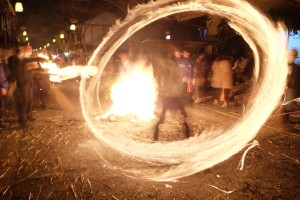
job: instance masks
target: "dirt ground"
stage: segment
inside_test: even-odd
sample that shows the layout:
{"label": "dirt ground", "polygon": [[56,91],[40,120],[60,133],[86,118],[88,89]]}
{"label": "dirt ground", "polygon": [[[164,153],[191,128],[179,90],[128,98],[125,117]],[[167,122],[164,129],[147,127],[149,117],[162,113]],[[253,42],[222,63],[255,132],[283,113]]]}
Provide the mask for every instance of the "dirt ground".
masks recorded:
{"label": "dirt ground", "polygon": [[[174,182],[157,182],[141,180],[137,178],[128,177],[113,168],[108,167],[101,157],[102,153],[113,159],[117,158],[119,165],[130,165],[129,161],[101,144],[89,130],[82,116],[78,99],[78,84],[70,81],[52,87],[52,91],[50,95],[50,110],[39,110],[36,101],[34,116],[37,120],[30,124],[30,129],[25,132],[19,128],[14,117],[9,123],[9,128],[2,129],[0,135],[0,199],[237,199],[300,199],[300,134],[298,129],[279,123],[276,117],[272,117],[263,127],[256,138],[260,144],[247,152],[244,169],[240,170],[238,166],[241,158],[246,148],[229,159],[211,168]],[[238,119],[242,110],[241,106],[224,109],[212,106],[210,101],[203,104],[187,106],[187,111],[191,114],[193,135],[200,129],[210,128],[213,123],[215,127],[228,125]],[[184,135],[174,135],[170,132],[161,135],[161,140],[183,139]]]}

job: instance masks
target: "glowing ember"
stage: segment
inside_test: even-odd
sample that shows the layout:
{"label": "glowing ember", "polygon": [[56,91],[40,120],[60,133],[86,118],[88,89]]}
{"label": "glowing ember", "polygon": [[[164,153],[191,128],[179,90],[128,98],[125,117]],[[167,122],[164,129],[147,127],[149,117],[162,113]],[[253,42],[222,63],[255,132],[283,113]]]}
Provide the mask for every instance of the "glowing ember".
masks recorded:
{"label": "glowing ember", "polygon": [[[173,0],[151,1],[148,5],[139,6],[129,13],[128,17],[114,26],[93,54],[88,65],[99,65],[99,72],[88,84],[83,78],[80,88],[81,103],[83,115],[92,132],[105,144],[125,155],[131,156],[146,166],[151,162],[151,167],[129,168],[118,166],[118,170],[131,176],[158,181],[173,181],[211,167],[227,159],[243,149],[248,142],[254,139],[256,135],[280,101],[284,89],[288,70],[287,63],[286,35],[282,26],[277,27],[248,3],[243,0],[195,0],[185,1],[176,4]],[[152,143],[138,142],[121,134],[126,130],[117,130],[118,127],[108,129],[94,118],[94,113],[101,110],[101,104],[99,98],[99,88],[102,72],[110,58],[120,45],[136,32],[156,20],[178,13],[188,12],[191,11],[202,12],[227,18],[230,26],[238,32],[250,46],[254,54],[255,64],[255,74],[258,78],[260,84],[255,91],[255,99],[248,101],[252,103],[245,112],[244,118],[237,122],[230,130],[205,132],[197,136],[191,137],[187,140],[165,143]],[[161,167],[171,165],[168,169]]]}
{"label": "glowing ember", "polygon": [[104,115],[103,114],[102,118],[106,118],[112,115],[121,116],[132,115],[143,121],[147,121],[155,118],[154,114],[155,104],[157,96],[156,88],[156,84],[155,80],[153,76],[152,67],[144,67],[144,63],[139,63],[141,64],[135,65],[134,69],[128,72],[121,74],[120,78],[116,84],[112,86],[111,93],[111,97],[113,104],[109,111]]}

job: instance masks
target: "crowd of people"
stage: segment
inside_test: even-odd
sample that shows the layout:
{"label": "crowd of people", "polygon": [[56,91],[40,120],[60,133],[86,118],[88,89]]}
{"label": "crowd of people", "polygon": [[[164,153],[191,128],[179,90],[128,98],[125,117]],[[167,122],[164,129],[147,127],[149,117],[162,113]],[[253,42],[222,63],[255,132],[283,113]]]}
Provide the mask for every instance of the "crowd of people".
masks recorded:
{"label": "crowd of people", "polygon": [[1,94],[0,127],[2,128],[6,126],[3,117],[9,118],[9,112],[15,108],[18,114],[18,120],[19,126],[25,130],[28,128],[28,122],[35,120],[32,113],[33,99],[33,93],[34,89],[37,91],[40,102],[41,109],[47,109],[47,96],[50,85],[47,75],[41,67],[40,62],[46,61],[45,59],[38,57],[37,53],[33,52],[31,45],[23,45],[17,47],[14,52],[7,53],[4,55],[4,50],[0,48],[0,82]]}
{"label": "crowd of people", "polygon": [[[222,108],[226,108],[229,101],[234,99],[237,94],[243,93],[251,88],[252,80],[253,58],[250,52],[243,57],[233,57],[229,55],[218,55],[213,58],[202,52],[196,55],[192,55],[190,50],[185,48],[181,49],[177,48],[157,66],[164,66],[165,72],[161,73],[159,78],[160,95],[170,97],[183,97],[185,102],[198,104],[205,101],[206,92],[219,91],[213,102],[214,105],[221,105]],[[18,121],[21,128],[27,129],[29,121],[35,120],[32,114],[33,94],[34,88],[40,102],[41,109],[47,109],[47,98],[50,85],[49,78],[42,68],[40,64],[45,59],[38,57],[37,52],[33,52],[30,45],[19,46],[14,52],[3,54],[4,50],[0,48],[0,94],[1,98],[0,121],[0,128],[6,126],[2,119],[7,114],[9,109],[15,107],[18,114]],[[289,72],[286,90],[284,96],[284,100],[289,103],[284,106],[285,113],[290,113],[293,109],[293,100],[300,97],[300,73],[299,66],[294,63],[298,53],[295,49],[289,51],[288,58]],[[128,51],[121,51],[118,55],[119,63],[118,70],[121,74],[130,70],[132,63]],[[289,122],[289,115],[285,114],[285,121]]]}
{"label": "crowd of people", "polygon": [[[223,55],[219,54],[212,57],[203,52],[196,54],[192,54],[189,48],[174,48],[172,52],[164,56],[159,54],[155,54],[152,59],[154,68],[159,68],[153,71],[157,71],[156,76],[158,80],[160,93],[161,98],[178,97],[183,97],[185,103],[192,103],[199,104],[209,99],[214,96],[213,105],[219,105],[223,108],[227,108],[229,103],[236,104],[240,102],[244,104],[250,99],[251,91],[253,87],[253,77],[254,59],[251,51],[247,52],[242,56]],[[283,107],[284,112],[282,114],[285,122],[290,122],[288,113],[292,112],[295,104],[300,101],[292,101],[300,97],[300,67],[294,63],[298,53],[294,48],[288,52],[288,59],[289,73],[287,79],[287,84],[285,92],[283,95],[282,100],[289,103]],[[134,65],[128,51],[121,51],[118,55],[119,60],[118,71],[122,73],[128,71]]]}
{"label": "crowd of people", "polygon": [[[253,66],[253,62],[250,54],[244,57],[233,58],[233,57],[225,55],[218,55],[213,58],[209,56],[204,52],[202,52],[197,55],[192,56],[189,49],[182,49],[184,50],[175,49],[171,58],[174,61],[172,65],[178,67],[173,67],[172,71],[178,68],[179,79],[172,77],[168,77],[174,82],[170,85],[175,85],[174,80],[176,80],[182,84],[182,90],[181,95],[185,96],[187,102],[193,102],[197,105],[205,100],[205,91],[219,90],[220,96],[215,98],[214,105],[220,104],[225,109],[228,105],[228,101],[234,97],[234,87],[243,84],[248,83],[251,78],[251,73]],[[165,73],[170,76],[170,72]],[[166,90],[172,90],[170,87]],[[162,83],[163,86],[166,83]]]}

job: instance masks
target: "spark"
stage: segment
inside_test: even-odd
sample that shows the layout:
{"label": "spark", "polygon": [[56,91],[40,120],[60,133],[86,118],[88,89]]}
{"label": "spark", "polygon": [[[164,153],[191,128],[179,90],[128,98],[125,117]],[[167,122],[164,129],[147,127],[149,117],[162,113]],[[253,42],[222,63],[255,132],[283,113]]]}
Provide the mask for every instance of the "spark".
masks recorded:
{"label": "spark", "polygon": [[[88,66],[98,66],[98,73],[88,82],[84,77],[80,84],[80,99],[83,115],[91,131],[102,143],[120,153],[147,165],[151,164],[151,168],[118,166],[117,170],[125,172],[130,176],[149,180],[165,182],[172,181],[194,174],[224,161],[243,149],[249,141],[253,140],[262,126],[278,104],[284,91],[288,69],[287,62],[287,36],[284,26],[280,24],[275,24],[244,0],[195,0],[180,2],[169,0],[162,0],[158,1],[152,1],[147,4],[137,6],[134,10],[130,11],[128,15],[122,22],[118,22],[113,26],[97,48],[89,61]],[[250,46],[254,54],[255,66],[256,88],[253,92],[254,97],[244,113],[243,118],[238,120],[229,130],[213,130],[204,132],[187,140],[164,143],[149,143],[133,140],[128,135],[129,129],[108,126],[107,122],[95,120],[95,112],[103,113],[99,96],[102,73],[112,55],[130,36],[156,20],[175,14],[191,11],[205,13],[227,18],[230,26],[237,31]],[[161,169],[163,165],[171,167]],[[107,165],[113,165],[109,161]]]}
{"label": "spark", "polygon": [[284,102],[280,105],[283,105],[284,106],[293,102],[300,102],[300,98],[295,98],[295,99],[285,102]]}
{"label": "spark", "polygon": [[223,190],[213,185],[207,184],[210,186],[216,189],[225,193],[229,194],[233,192],[234,192],[234,190],[228,191]]}
{"label": "spark", "polygon": [[247,153],[250,149],[254,148],[254,147],[259,145],[258,141],[255,140],[251,145],[251,146],[248,147],[245,152],[244,152],[239,164],[241,166],[240,169],[241,170],[243,170],[244,166],[244,161]]}

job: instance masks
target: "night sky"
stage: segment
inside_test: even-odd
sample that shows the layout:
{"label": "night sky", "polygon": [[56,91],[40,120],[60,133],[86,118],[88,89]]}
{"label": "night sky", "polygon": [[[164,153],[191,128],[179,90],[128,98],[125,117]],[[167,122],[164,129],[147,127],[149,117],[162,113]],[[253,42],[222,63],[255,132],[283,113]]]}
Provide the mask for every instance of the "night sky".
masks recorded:
{"label": "night sky", "polygon": [[[18,19],[19,25],[25,27],[28,34],[30,43],[32,44],[33,48],[38,48],[43,46],[49,42],[51,42],[55,35],[58,35],[61,31],[68,30],[71,22],[72,14],[68,13],[67,9],[63,9],[62,5],[69,5],[72,3],[80,3],[84,5],[90,3],[88,9],[86,9],[84,14],[79,11],[75,17],[78,18],[86,14],[90,14],[95,8],[100,7],[104,4],[109,4],[110,1],[102,0],[87,0],[89,1],[81,0],[18,0],[23,3],[24,11],[23,13],[18,13]],[[277,8],[284,9],[279,11],[272,11],[279,16],[283,15],[283,17],[278,17],[285,20],[288,26],[292,27],[291,29],[295,29],[294,27],[298,28],[300,25],[299,20],[295,21],[287,20],[292,18],[285,13],[291,13],[294,17],[296,13],[299,16],[300,0],[273,0],[275,1],[267,0],[256,0],[251,2],[261,2],[259,3],[255,3],[256,6],[266,7],[270,8],[272,6],[266,6],[269,4],[282,3]],[[11,0],[12,5],[14,6],[17,0]],[[109,10],[109,6],[104,8]],[[113,4],[111,2],[110,6],[111,8]],[[118,12],[117,10],[113,10],[113,12]]]}
{"label": "night sky", "polygon": [[[110,10],[113,12],[118,12],[118,9],[112,4],[105,0],[19,0],[23,3],[24,13],[18,13],[18,17],[19,25],[25,27],[28,34],[29,40],[33,48],[37,48],[42,47],[49,42],[51,43],[55,35],[59,35],[62,31],[68,30],[71,23],[71,19],[78,19],[78,22],[85,22],[89,17],[93,17],[93,14],[99,14],[95,11],[100,8],[106,10]],[[11,0],[12,5],[14,6],[17,0]]]}
{"label": "night sky", "polygon": [[[59,0],[22,0],[23,7],[24,9],[23,13],[18,13],[18,17],[19,25],[25,27],[29,37],[29,40],[33,47],[36,48],[43,46],[48,42],[52,41],[55,34],[58,34],[63,25],[58,23],[57,18],[58,14],[57,12],[57,8]],[[14,5],[16,1],[11,1],[12,5]]]}

